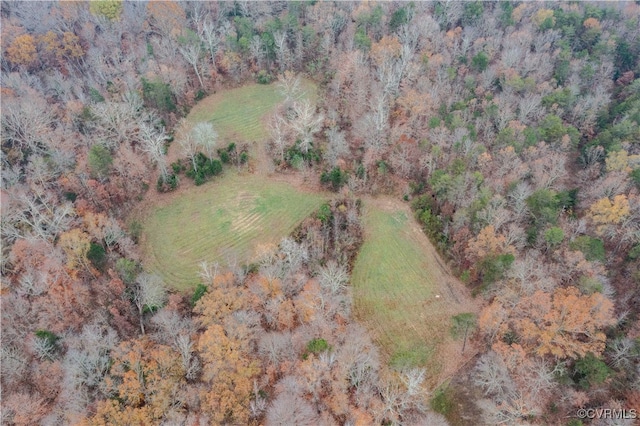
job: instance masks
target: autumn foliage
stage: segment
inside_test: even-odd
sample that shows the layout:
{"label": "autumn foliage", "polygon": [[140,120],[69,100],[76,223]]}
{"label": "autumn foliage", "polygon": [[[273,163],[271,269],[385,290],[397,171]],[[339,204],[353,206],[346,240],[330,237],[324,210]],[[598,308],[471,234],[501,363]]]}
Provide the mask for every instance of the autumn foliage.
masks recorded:
{"label": "autumn foliage", "polygon": [[[638,402],[638,325],[640,250],[640,186],[639,7],[636,3],[432,2],[125,2],[108,0],[85,2],[2,2],[1,208],[2,424],[438,424],[445,421],[429,409],[420,368],[389,372],[370,335],[354,321],[348,275],[363,238],[358,198],[386,194],[412,203],[416,218],[450,268],[473,289],[482,308],[473,342],[480,350],[474,362],[454,374],[449,386],[483,396],[478,404],[452,404],[451,420],[468,417],[480,424],[566,424],[565,414],[580,407],[631,407]],[[170,174],[180,139],[176,126],[198,99],[240,84],[277,80],[279,74],[287,100],[270,120],[264,166],[279,179],[304,181],[310,190],[320,186],[321,173],[333,170],[342,198],[312,217],[256,264],[206,269],[198,295],[178,293],[143,262],[140,223],[131,218],[143,201],[165,196],[154,189],[159,176]],[[297,102],[296,75],[314,80],[320,89],[313,104]],[[148,101],[155,87],[160,100]]]}

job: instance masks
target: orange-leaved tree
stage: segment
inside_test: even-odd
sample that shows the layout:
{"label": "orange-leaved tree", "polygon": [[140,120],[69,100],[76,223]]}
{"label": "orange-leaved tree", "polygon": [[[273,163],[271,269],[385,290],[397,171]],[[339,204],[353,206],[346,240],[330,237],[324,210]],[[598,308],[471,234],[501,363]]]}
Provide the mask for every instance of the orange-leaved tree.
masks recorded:
{"label": "orange-leaved tree", "polygon": [[24,34],[15,38],[7,49],[7,57],[12,64],[19,66],[23,66],[29,68],[34,67],[38,58],[36,47],[36,40],[31,34]]}
{"label": "orange-leaved tree", "polygon": [[617,195],[611,200],[606,197],[595,202],[589,209],[589,216],[593,222],[597,225],[597,232],[601,235],[608,233],[611,227],[620,223],[630,214],[630,207],[628,199],[626,195],[623,194]]}
{"label": "orange-leaved tree", "polygon": [[208,291],[198,302],[193,311],[198,315],[196,322],[206,330],[199,336],[197,346],[198,354],[202,362],[202,379],[206,384],[201,394],[202,410],[210,416],[213,423],[247,424],[250,416],[249,401],[253,387],[253,380],[260,371],[258,362],[251,355],[251,346],[250,331],[247,326],[234,318],[232,313],[248,309],[249,305],[243,288],[235,285],[233,274],[229,273],[215,277]]}
{"label": "orange-leaved tree", "polygon": [[91,420],[91,424],[99,425],[116,424],[156,424],[172,410],[179,410],[183,399],[182,391],[187,387],[180,355],[170,347],[156,343],[146,337],[140,339],[123,342],[113,351],[113,361],[107,381],[107,386],[111,386],[116,398],[100,402],[95,416]]}
{"label": "orange-leaved tree", "polygon": [[576,287],[558,288],[551,294],[540,290],[529,296],[520,299],[519,303],[508,303],[497,299],[480,314],[479,324],[481,329],[492,341],[518,341],[527,351],[540,357],[551,356],[557,359],[576,359],[584,356],[590,352],[598,356],[604,351],[606,339],[603,328],[615,324],[612,302],[599,292],[584,296]]}

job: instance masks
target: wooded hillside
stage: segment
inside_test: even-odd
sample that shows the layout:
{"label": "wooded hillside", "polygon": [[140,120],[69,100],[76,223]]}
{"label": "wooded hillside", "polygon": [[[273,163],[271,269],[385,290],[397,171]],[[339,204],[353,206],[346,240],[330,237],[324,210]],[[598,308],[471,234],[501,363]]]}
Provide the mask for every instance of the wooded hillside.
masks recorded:
{"label": "wooded hillside", "polygon": [[[589,423],[575,417],[578,408],[640,409],[640,7],[637,3],[423,2],[180,2],[103,0],[88,2],[2,2],[1,112],[2,150],[1,424],[573,424]],[[458,278],[466,284],[482,308],[479,314],[452,318],[452,333],[477,355],[437,390],[427,388],[422,364],[392,366],[351,311],[350,272],[363,239],[360,197],[383,194],[409,203],[419,223]],[[254,264],[202,265],[200,285],[181,293],[141,261],[141,223],[130,219],[130,212],[142,203],[202,184],[214,184],[223,173],[255,173],[256,155],[268,155],[269,173],[291,180],[299,176],[336,195]],[[274,84],[283,99],[265,121],[267,140],[247,141],[219,135],[212,122],[187,123],[185,118],[194,105],[207,96],[249,83]],[[302,77],[318,84],[317,100],[302,98]],[[245,142],[264,144],[268,149],[255,151]],[[460,399],[461,387],[474,398]]]}

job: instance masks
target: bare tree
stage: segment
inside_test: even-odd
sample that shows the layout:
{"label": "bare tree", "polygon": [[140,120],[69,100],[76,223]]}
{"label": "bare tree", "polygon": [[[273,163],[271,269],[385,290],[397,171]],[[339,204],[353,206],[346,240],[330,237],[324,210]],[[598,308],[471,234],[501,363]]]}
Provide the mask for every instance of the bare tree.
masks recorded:
{"label": "bare tree", "polygon": [[218,138],[218,134],[215,130],[213,126],[210,122],[199,122],[192,128],[191,132],[191,136],[196,145],[203,148],[209,158],[212,158],[213,154]]}
{"label": "bare tree", "polygon": [[175,346],[181,356],[182,366],[185,372],[185,378],[189,380],[196,379],[201,369],[200,361],[195,355],[194,344],[188,334],[181,334],[175,338]]}
{"label": "bare tree", "polygon": [[313,141],[313,135],[317,133],[321,128],[324,118],[322,114],[316,114],[315,109],[308,100],[306,100],[299,102],[295,102],[293,106],[293,111],[291,115],[290,125],[297,135],[300,141],[300,148],[305,154],[310,149]]}
{"label": "bare tree", "polygon": [[487,395],[495,396],[501,398],[515,390],[515,386],[508,374],[507,369],[503,361],[499,355],[493,351],[491,351],[481,356],[475,368],[474,384],[482,387]]}
{"label": "bare tree", "polygon": [[251,40],[249,47],[251,54],[256,65],[260,68],[262,68],[262,63],[266,55],[266,52],[261,37],[258,35],[254,35]]}
{"label": "bare tree", "polygon": [[319,273],[319,280],[321,287],[327,290],[332,294],[336,294],[344,291],[349,279],[348,273],[345,267],[332,260],[328,262],[325,267],[320,268]]}
{"label": "bare tree", "polygon": [[204,285],[208,286],[212,284],[215,278],[218,274],[218,271],[220,266],[217,262],[211,263],[213,262],[202,261],[200,264],[200,276],[204,284]]}
{"label": "bare tree", "polygon": [[45,337],[35,336],[31,342],[32,349],[37,358],[41,360],[54,360],[54,354],[56,350],[56,346],[54,342],[50,339]]}
{"label": "bare tree", "polygon": [[54,115],[51,108],[47,106],[45,101],[40,98],[32,96],[22,98],[3,100],[2,105],[2,144],[14,144],[21,150],[28,149],[39,154],[48,150],[48,135],[50,134],[54,120]]}
{"label": "bare tree", "polygon": [[290,52],[287,43],[287,36],[286,32],[280,31],[276,31],[274,34],[275,48],[276,52],[276,56],[279,66],[281,72],[283,72],[289,68],[290,60]]}
{"label": "bare tree", "polygon": [[300,76],[291,71],[288,70],[278,76],[278,82],[277,84],[282,94],[285,98],[284,105],[288,105],[293,102],[300,100],[304,94],[304,93],[301,87],[301,83]]}
{"label": "bare tree", "polygon": [[636,355],[637,345],[632,339],[626,337],[622,338],[618,338],[612,342],[608,351],[608,356],[610,364],[616,368],[623,369],[630,369],[633,365],[633,359]]}
{"label": "bare tree", "polygon": [[405,385],[407,389],[407,393],[411,396],[416,396],[420,394],[425,392],[423,385],[424,379],[425,381],[426,370],[418,368],[413,368],[403,372],[400,377],[402,381]]}
{"label": "bare tree", "polygon": [[357,388],[368,389],[377,385],[380,362],[379,355],[376,348],[366,330],[359,325],[355,324],[350,324],[344,334],[348,337],[338,349],[338,355],[341,362],[341,367],[344,371],[351,385]]}
{"label": "bare tree", "polygon": [[220,43],[221,35],[217,27],[210,19],[206,18],[203,23],[201,28],[200,35],[206,46],[211,59],[211,63],[215,65],[215,57]]}
{"label": "bare tree", "polygon": [[301,244],[299,244],[291,238],[287,237],[282,239],[280,243],[280,250],[284,256],[287,263],[289,267],[291,272],[296,271],[304,262],[308,261],[308,253],[305,247]]}
{"label": "bare tree", "polygon": [[3,235],[11,240],[31,235],[42,240],[52,242],[55,237],[69,228],[75,215],[73,208],[70,203],[60,203],[48,192],[37,195],[20,192],[14,196],[13,201],[15,201],[14,207],[10,210],[10,214],[4,218],[2,228]]}
{"label": "bare tree", "polygon": [[544,112],[544,108],[541,104],[542,99],[541,95],[528,93],[527,95],[520,99],[518,106],[518,119],[526,124],[530,124],[531,122],[540,118]]}
{"label": "bare tree", "polygon": [[128,102],[114,102],[108,101],[95,104],[91,106],[91,111],[97,120],[92,121],[93,130],[101,142],[110,149],[115,149],[119,144],[136,140],[139,129],[139,120],[142,104],[133,98]]}
{"label": "bare tree", "polygon": [[359,133],[365,140],[365,146],[376,153],[380,153],[388,145],[389,111],[386,97],[380,92],[371,103],[369,112],[357,123],[357,128]]}
{"label": "bare tree", "polygon": [[267,402],[266,398],[262,396],[258,388],[257,382],[258,381],[254,380],[253,397],[249,404],[249,408],[251,412],[252,417],[256,418],[262,415],[262,414],[267,408]]}
{"label": "bare tree", "polygon": [[339,130],[336,126],[329,128],[325,133],[328,141],[327,151],[324,156],[331,166],[335,166],[337,161],[340,157],[349,154],[349,149],[348,144],[346,140],[344,132]]}
{"label": "bare tree", "polygon": [[204,84],[201,75],[201,68],[202,48],[200,40],[194,40],[189,42],[185,45],[178,48],[179,51],[188,63],[192,66],[197,77],[201,88],[203,88]]}
{"label": "bare tree", "polygon": [[[0,360],[2,363],[2,368],[0,372],[0,376],[5,387],[10,387],[24,377],[24,373],[28,366],[28,362],[27,355],[18,347],[12,344],[8,344],[5,340],[0,348]],[[2,326],[6,328],[6,323]]]}
{"label": "bare tree", "polygon": [[548,392],[555,386],[557,377],[562,364],[558,364],[555,368],[551,368],[548,361],[541,359],[534,359],[527,365],[525,370],[522,375],[524,376],[524,382],[528,399],[535,402],[543,400],[542,395]]}
{"label": "bare tree", "polygon": [[191,161],[193,167],[197,172],[197,165],[196,158],[198,150],[198,145],[192,135],[190,131],[185,131],[185,124],[184,122],[179,126],[184,130],[179,133],[181,134],[178,140],[178,144],[180,145],[182,153],[185,156]]}
{"label": "bare tree", "polygon": [[118,344],[117,333],[111,327],[97,323],[93,323],[83,327],[82,334],[68,341],[69,348],[63,360],[64,376],[62,387],[62,393],[66,402],[66,408],[73,413],[83,413],[85,408],[94,396],[105,397],[108,393],[103,381],[111,365],[110,351]]}
{"label": "bare tree", "polygon": [[167,291],[161,278],[157,275],[146,273],[142,273],[137,277],[134,289],[133,290],[133,300],[138,310],[140,322],[141,331],[144,336],[145,332],[143,316],[146,310],[153,311],[161,307],[165,304],[167,296]]}
{"label": "bare tree", "polygon": [[294,358],[296,354],[293,346],[292,337],[290,332],[284,331],[286,332],[272,332],[262,335],[258,344],[258,349],[260,356],[264,359],[271,365],[278,366],[284,360]]}
{"label": "bare tree", "polygon": [[299,394],[286,390],[279,394],[268,409],[266,415],[266,424],[277,426],[300,425],[305,425],[318,424],[318,418],[317,411]]}
{"label": "bare tree", "polygon": [[165,154],[165,144],[169,137],[163,131],[159,132],[147,123],[144,122],[140,124],[140,137],[143,149],[149,156],[152,162],[158,165],[162,177],[165,181],[169,173],[168,172],[167,162]]}

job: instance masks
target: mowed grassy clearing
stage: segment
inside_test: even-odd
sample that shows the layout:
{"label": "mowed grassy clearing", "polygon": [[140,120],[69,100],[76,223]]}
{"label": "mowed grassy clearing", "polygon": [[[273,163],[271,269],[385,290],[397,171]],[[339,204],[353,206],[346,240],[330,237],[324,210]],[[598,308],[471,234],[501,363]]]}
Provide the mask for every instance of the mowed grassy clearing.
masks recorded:
{"label": "mowed grassy clearing", "polygon": [[240,263],[250,262],[264,246],[278,243],[280,239],[290,234],[301,221],[319,207],[325,199],[324,195],[304,192],[285,182],[266,179],[258,175],[243,174],[230,171],[221,179],[215,180],[199,187],[194,187],[177,195],[169,203],[149,210],[143,225],[143,246],[147,258],[146,267],[160,274],[170,287],[183,290],[199,284],[199,266],[202,261],[219,262],[221,267],[225,266],[230,257],[236,257]]}
{"label": "mowed grassy clearing", "polygon": [[352,279],[356,317],[367,326],[386,354],[391,365],[398,367],[425,367],[432,383],[438,376],[446,373],[451,364],[449,358],[460,354],[450,353],[452,346],[458,346],[450,335],[451,315],[475,310],[467,295],[458,293],[460,284],[441,265],[437,254],[425,235],[418,227],[406,205],[388,201],[369,200],[364,206],[365,240],[355,264]]}
{"label": "mowed grassy clearing", "polygon": [[[205,120],[211,122],[221,138],[228,141],[237,141],[250,142],[263,140],[269,136],[265,123],[266,116],[284,99],[276,83],[268,85],[251,84],[234,89],[224,91],[207,97],[194,106],[187,118],[187,122],[192,125]],[[316,88],[310,81],[302,80],[301,85],[307,99],[315,102],[316,96]]]}
{"label": "mowed grassy clearing", "polygon": [[[149,203],[141,217],[143,232],[143,248],[146,269],[159,273],[170,287],[180,290],[191,288],[200,282],[199,274],[201,261],[218,262],[223,268],[231,258],[241,263],[250,262],[263,247],[277,243],[292,232],[301,221],[319,207],[326,198],[324,194],[303,191],[279,179],[259,173],[254,174],[240,173],[230,168],[220,177],[199,187],[190,185]],[[188,127],[202,121],[210,121],[220,136],[219,147],[231,142],[252,142],[251,156],[258,161],[271,161],[259,154],[268,134],[265,124],[266,118],[283,99],[277,84],[265,85],[251,84],[236,89],[226,90],[203,99],[192,110],[186,119]],[[303,80],[301,86],[307,99],[315,101],[317,94],[312,82]],[[180,157],[178,144],[174,143],[169,149]]]}

